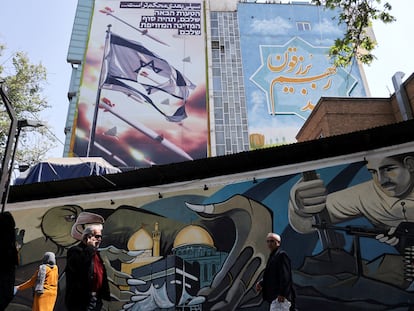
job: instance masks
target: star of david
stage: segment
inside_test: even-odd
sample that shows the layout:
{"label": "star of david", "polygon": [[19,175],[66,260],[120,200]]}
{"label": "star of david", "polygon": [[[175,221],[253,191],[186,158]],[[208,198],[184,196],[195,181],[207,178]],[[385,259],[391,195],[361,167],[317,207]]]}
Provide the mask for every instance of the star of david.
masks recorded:
{"label": "star of david", "polygon": [[156,73],[158,73],[162,71],[162,69],[155,66],[155,64],[154,60],[151,60],[148,62],[147,63],[141,60],[140,61],[140,66],[141,67],[136,70],[136,72],[138,72],[140,68],[145,68],[146,67],[148,66],[149,67]]}

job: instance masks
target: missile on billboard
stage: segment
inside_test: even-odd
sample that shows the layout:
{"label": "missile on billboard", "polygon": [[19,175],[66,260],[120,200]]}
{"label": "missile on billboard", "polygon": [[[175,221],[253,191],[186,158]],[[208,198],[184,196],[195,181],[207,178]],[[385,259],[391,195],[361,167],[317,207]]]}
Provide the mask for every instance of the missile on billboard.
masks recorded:
{"label": "missile on billboard", "polygon": [[140,122],[135,120],[133,122],[126,117],[121,115],[117,112],[113,110],[113,106],[108,98],[103,98],[99,104],[100,108],[101,108],[115,116],[121,120],[125,122],[153,140],[160,143],[168,149],[181,156],[189,160],[193,160],[193,158],[182,149],[164,137]]}

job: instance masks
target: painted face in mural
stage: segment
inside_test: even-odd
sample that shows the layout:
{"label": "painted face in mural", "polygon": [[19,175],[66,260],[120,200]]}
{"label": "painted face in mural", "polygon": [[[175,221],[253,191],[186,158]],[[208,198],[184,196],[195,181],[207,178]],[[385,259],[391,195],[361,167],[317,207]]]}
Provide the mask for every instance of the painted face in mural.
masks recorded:
{"label": "painted face in mural", "polygon": [[62,205],[50,209],[46,212],[42,218],[41,227],[43,234],[50,240],[57,245],[58,248],[61,249],[68,247],[77,243],[81,238],[75,239],[71,234],[71,229],[76,220],[78,216],[82,211],[82,207],[75,205]]}
{"label": "painted face in mural", "polygon": [[367,164],[367,168],[373,176],[373,180],[383,192],[389,196],[402,198],[412,191],[414,182],[414,157],[410,156],[407,156],[400,159],[392,157],[369,159]]}

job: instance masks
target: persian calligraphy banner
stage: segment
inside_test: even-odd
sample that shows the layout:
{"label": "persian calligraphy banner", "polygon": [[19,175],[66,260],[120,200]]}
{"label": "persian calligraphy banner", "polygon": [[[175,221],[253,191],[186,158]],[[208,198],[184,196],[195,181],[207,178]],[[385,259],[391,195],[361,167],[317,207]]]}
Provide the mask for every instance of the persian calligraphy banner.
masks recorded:
{"label": "persian calligraphy banner", "polygon": [[177,2],[95,0],[83,68],[77,108],[78,113],[72,137],[70,152],[78,156],[101,156],[115,166],[127,168],[145,167],[156,164],[164,164],[207,157],[208,143],[208,128],[206,102],[206,79],[204,14],[203,3],[201,0]]}
{"label": "persian calligraphy banner", "polygon": [[[360,67],[356,65],[346,68],[335,68],[328,56],[329,47],[333,45],[335,39],[341,36],[343,31],[333,17],[337,15],[338,11],[326,10],[316,5],[266,4],[252,6],[244,3],[238,3],[238,19],[246,22],[240,23],[240,37],[242,53],[248,114],[249,132],[252,149],[259,147],[296,142],[295,136],[306,120],[321,97],[340,97],[345,96],[362,97],[366,96],[363,78]],[[257,145],[258,137],[262,143]]]}

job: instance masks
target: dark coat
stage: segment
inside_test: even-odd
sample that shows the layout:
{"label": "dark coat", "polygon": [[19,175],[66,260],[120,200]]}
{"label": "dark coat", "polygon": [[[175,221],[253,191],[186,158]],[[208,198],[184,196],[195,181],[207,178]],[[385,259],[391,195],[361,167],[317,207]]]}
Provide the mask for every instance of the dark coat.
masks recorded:
{"label": "dark coat", "polygon": [[0,213],[0,311],[5,310],[7,306],[13,298],[13,292],[15,280],[15,271],[18,264],[18,255],[16,247],[16,239],[15,222],[13,217],[10,212]]}
{"label": "dark coat", "polygon": [[[95,252],[94,248],[83,243],[81,243],[70,248],[67,253],[67,262],[65,270],[66,278],[66,284],[65,303],[69,311],[70,310],[75,310],[79,311],[86,310],[89,302],[93,284],[93,257]],[[104,268],[103,283],[101,288],[97,294],[98,299],[110,300],[110,291],[105,266]]]}
{"label": "dark coat", "polygon": [[271,252],[264,271],[263,278],[261,282],[263,299],[269,302],[271,302],[276,299],[279,295],[284,297],[291,301],[292,301],[294,297],[293,288],[291,268],[290,260],[286,252],[282,251],[279,247],[278,249]]}

